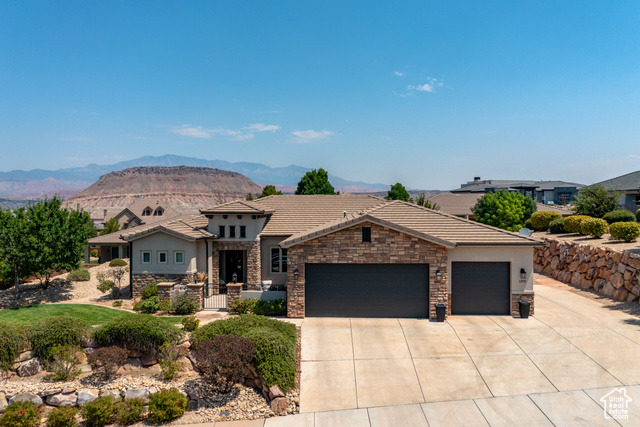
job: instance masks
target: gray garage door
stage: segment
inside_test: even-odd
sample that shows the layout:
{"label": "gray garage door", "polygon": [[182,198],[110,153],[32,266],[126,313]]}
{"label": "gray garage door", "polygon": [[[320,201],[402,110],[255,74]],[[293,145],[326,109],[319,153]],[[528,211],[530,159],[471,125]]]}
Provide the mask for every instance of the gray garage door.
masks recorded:
{"label": "gray garage door", "polygon": [[510,314],[510,263],[506,262],[453,262],[451,280],[452,314]]}
{"label": "gray garage door", "polygon": [[422,318],[428,317],[429,298],[428,279],[428,265],[424,264],[305,264],[305,316],[310,317],[399,317]]}

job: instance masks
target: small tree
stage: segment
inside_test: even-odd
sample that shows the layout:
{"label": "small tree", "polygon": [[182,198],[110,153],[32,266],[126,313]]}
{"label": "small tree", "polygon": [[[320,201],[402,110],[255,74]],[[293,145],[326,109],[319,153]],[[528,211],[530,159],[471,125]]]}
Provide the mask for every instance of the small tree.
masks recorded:
{"label": "small tree", "polygon": [[28,225],[24,207],[13,212],[6,210],[0,210],[0,259],[12,269],[15,289],[15,299],[17,300],[19,296],[19,288],[20,278],[30,275],[33,270],[30,264],[28,255],[34,246],[33,242],[34,236],[28,233]]}
{"label": "small tree", "polygon": [[574,202],[575,207],[578,214],[589,216],[595,218],[601,218],[606,214],[616,209],[620,192],[607,190],[601,185],[590,185],[579,190]]}
{"label": "small tree", "polygon": [[392,185],[390,189],[386,198],[388,200],[396,200],[409,201],[410,197],[409,193],[407,191],[404,186],[400,183],[395,183],[397,184]]}
{"label": "small tree", "polygon": [[282,191],[276,191],[276,189],[274,185],[265,185],[267,186],[263,187],[262,193],[257,198],[261,198],[273,195],[282,195]]}
{"label": "small tree", "polygon": [[250,193],[248,193],[247,197],[246,195],[246,200],[249,201],[253,201],[254,199],[252,194]]}
{"label": "small tree", "polygon": [[428,199],[425,197],[425,193],[421,193],[417,199],[416,202],[417,205],[425,207],[434,210],[440,210],[440,208],[436,203],[432,202]]}
{"label": "small tree", "polygon": [[511,231],[517,231],[524,226],[525,221],[529,219],[533,213],[537,208],[535,201],[529,197],[525,196],[518,192],[509,192],[505,189],[497,193],[488,193],[481,197],[472,209],[476,221],[496,227]]}
{"label": "small tree", "polygon": [[334,188],[330,183],[328,179],[328,172],[321,168],[320,169],[307,172],[301,179],[295,192],[296,195],[309,195],[320,194],[331,195],[336,194]]}
{"label": "small tree", "polygon": [[110,219],[104,224],[104,228],[100,231],[99,235],[104,235],[120,231],[120,224],[116,218],[115,217]]}

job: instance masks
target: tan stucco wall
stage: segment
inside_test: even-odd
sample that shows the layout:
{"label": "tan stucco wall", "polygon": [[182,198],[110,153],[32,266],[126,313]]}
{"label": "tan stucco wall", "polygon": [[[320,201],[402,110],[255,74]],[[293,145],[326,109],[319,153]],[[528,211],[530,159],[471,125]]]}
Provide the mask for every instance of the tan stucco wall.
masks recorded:
{"label": "tan stucco wall", "polygon": [[[196,261],[197,253],[197,243],[184,240],[164,233],[158,232],[133,241],[133,274],[143,273],[166,274],[191,274],[197,271],[197,265]],[[184,251],[184,264],[174,264],[174,251]],[[158,264],[158,251],[167,251],[168,261],[166,264]],[[142,251],[151,251],[151,264],[142,264]]]}
{"label": "tan stucco wall", "polygon": [[[259,234],[264,227],[266,219],[264,218],[260,218],[252,219],[252,215],[243,214],[241,219],[238,219],[236,215],[229,214],[225,220],[222,215],[216,215],[211,219],[209,219],[208,231],[216,235],[219,235],[219,226],[224,225],[226,228],[226,237],[218,239],[221,241],[255,241],[259,239]],[[236,227],[236,238],[228,238],[229,233],[228,226],[232,225]],[[239,238],[240,232],[240,225],[246,226],[246,238]]]}
{"label": "tan stucco wall", "polygon": [[[511,265],[511,289],[512,293],[533,293],[533,256],[534,252],[533,247],[513,247],[485,246],[459,246],[448,251],[448,271],[451,271],[451,263],[455,261],[464,262],[509,262]],[[524,268],[527,274],[527,279],[523,282],[520,278],[520,268]],[[451,291],[450,284],[449,282],[449,291]]]}
{"label": "tan stucco wall", "polygon": [[261,239],[261,276],[262,280],[271,280],[275,284],[286,284],[287,278],[287,273],[275,273],[271,272],[271,248],[278,248],[278,244],[286,238],[284,237],[266,237]]}

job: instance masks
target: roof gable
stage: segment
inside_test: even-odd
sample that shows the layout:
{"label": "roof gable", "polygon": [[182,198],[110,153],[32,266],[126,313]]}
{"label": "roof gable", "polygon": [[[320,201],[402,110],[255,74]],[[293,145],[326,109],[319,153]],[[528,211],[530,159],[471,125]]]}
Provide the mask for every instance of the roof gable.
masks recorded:
{"label": "roof gable", "polygon": [[273,213],[273,211],[264,205],[262,205],[252,201],[234,201],[203,209],[200,211],[203,215],[224,214],[250,214],[261,215]]}
{"label": "roof gable", "polygon": [[189,241],[193,241],[205,238],[217,238],[218,236],[212,233],[207,230],[208,220],[204,215],[193,216],[169,219],[163,222],[159,222],[146,226],[139,226],[132,229],[127,233],[122,233],[121,238],[126,241],[132,241],[160,232],[172,235]]}

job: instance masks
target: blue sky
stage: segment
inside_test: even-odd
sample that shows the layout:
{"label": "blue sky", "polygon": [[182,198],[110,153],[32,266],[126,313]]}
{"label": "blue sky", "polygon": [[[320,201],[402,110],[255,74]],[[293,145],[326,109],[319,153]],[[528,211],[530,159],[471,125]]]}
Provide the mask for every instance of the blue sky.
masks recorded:
{"label": "blue sky", "polygon": [[259,162],[274,166],[298,165],[323,168],[346,179],[387,183],[399,181],[412,188],[451,189],[476,176],[498,179],[558,179],[588,184],[640,169],[640,2],[634,1],[276,1],[46,1],[0,2],[0,170],[73,167],[92,163],[109,164],[146,155],[176,154],[209,159]]}

